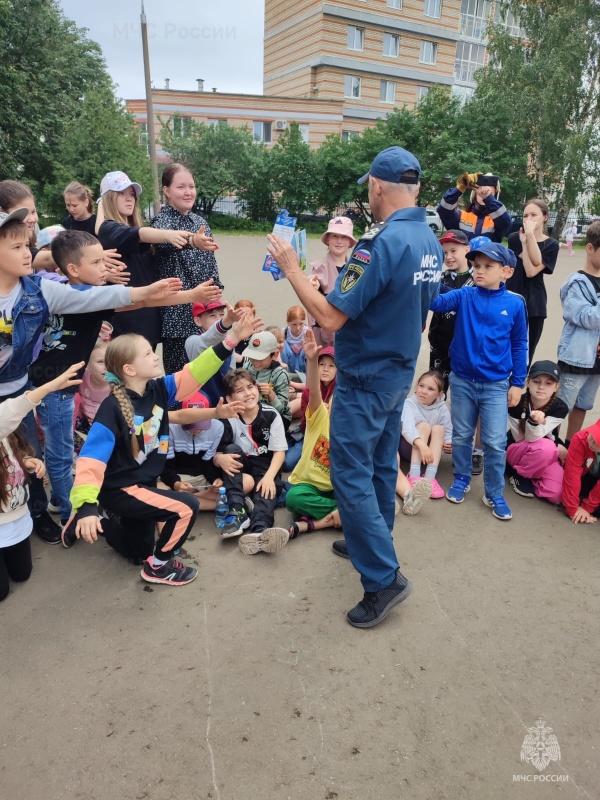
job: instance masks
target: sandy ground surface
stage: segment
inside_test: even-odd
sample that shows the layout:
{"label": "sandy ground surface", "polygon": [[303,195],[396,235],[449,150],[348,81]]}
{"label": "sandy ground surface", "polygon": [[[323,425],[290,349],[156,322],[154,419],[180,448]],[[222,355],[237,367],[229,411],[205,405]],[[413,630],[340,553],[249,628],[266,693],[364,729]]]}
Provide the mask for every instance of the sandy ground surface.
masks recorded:
{"label": "sandy ground surface", "polygon": [[[15,587],[0,608],[2,702],[0,736],[0,797],[4,800],[200,800],[379,800],[392,797],[414,800],[600,798],[600,722],[598,644],[600,526],[575,526],[551,506],[506,492],[515,517],[511,523],[496,522],[481,502],[481,476],[462,507],[435,500],[417,518],[398,517],[394,537],[404,570],[414,583],[414,595],[377,628],[363,632],[349,627],[344,614],[363,594],[352,564],[331,554],[334,531],[305,536],[272,556],[243,557],[235,541],[221,542],[208,513],[198,521],[186,549],[200,572],[196,583],[174,590],[143,584],[138,572],[101,542],[92,548],[81,543],[69,551],[34,541],[35,570],[28,584]],[[219,263],[231,298],[252,297],[268,323],[282,323],[286,306],[294,299],[289,285],[260,272],[265,243],[260,238],[220,237]],[[540,772],[519,760],[523,738],[539,718],[554,730],[563,757]],[[570,258],[561,252],[555,275],[547,280],[551,311],[537,357],[554,357],[561,324],[558,288],[571,270],[582,267],[582,253]],[[441,483],[450,483],[450,460],[443,460]],[[323,251],[319,241],[309,242],[311,258]],[[286,525],[288,514],[279,510],[277,520]],[[428,360],[424,345],[418,367]]]}

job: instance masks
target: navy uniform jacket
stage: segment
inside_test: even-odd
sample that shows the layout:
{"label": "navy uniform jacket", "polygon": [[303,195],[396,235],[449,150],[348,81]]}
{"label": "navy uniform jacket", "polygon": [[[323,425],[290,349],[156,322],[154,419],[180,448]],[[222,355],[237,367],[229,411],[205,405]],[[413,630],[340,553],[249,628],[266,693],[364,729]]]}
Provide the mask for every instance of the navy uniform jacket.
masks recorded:
{"label": "navy uniform jacket", "polygon": [[342,270],[334,288],[327,296],[327,301],[350,317],[336,334],[335,347],[338,385],[376,392],[396,391],[412,381],[429,306],[438,293],[444,257],[443,249],[427,225],[425,208],[413,207],[395,211],[386,221],[375,226],[363,236],[354,249],[347,264]]}

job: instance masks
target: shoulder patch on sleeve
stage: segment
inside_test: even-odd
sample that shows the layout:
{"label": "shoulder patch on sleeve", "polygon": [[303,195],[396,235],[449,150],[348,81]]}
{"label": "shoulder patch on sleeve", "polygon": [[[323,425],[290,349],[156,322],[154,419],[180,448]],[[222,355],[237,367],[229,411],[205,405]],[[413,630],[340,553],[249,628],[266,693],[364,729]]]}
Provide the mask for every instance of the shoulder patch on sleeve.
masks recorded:
{"label": "shoulder patch on sleeve", "polygon": [[369,264],[371,260],[371,254],[368,249],[359,247],[353,251],[351,256],[351,260],[357,261],[365,264]]}
{"label": "shoulder patch on sleeve", "polygon": [[344,294],[351,290],[363,276],[365,272],[365,268],[359,264],[354,263],[350,261],[345,274],[341,282],[341,293]]}
{"label": "shoulder patch on sleeve", "polygon": [[387,223],[386,222],[382,222],[374,225],[366,232],[360,237],[360,241],[371,241],[386,227]]}

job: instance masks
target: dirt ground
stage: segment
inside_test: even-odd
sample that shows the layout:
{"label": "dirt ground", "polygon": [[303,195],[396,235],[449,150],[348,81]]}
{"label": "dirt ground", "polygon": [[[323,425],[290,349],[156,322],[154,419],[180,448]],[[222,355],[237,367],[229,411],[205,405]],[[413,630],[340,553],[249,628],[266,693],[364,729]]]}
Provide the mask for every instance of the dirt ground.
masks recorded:
{"label": "dirt ground", "polygon": [[[333,530],[304,536],[275,555],[242,556],[235,541],[220,542],[211,514],[202,514],[186,548],[200,575],[191,586],[173,590],[142,583],[138,572],[103,544],[79,544],[69,551],[34,540],[35,569],[29,583],[15,587],[0,608],[2,703],[0,737],[0,799],[5,800],[302,800],[443,800],[600,798],[600,719],[598,650],[600,525],[576,526],[551,506],[506,492],[515,517],[509,524],[496,521],[481,503],[482,477],[477,477],[465,504],[456,508],[443,499],[431,502],[417,518],[399,516],[394,535],[403,570],[414,583],[414,595],[375,629],[363,631],[349,627],[344,614],[363,594],[352,564],[332,555]],[[265,240],[251,237],[220,237],[219,261],[230,299],[252,297],[268,323],[281,324],[294,296],[289,286],[260,271]],[[570,271],[583,266],[582,252],[571,258],[561,251],[555,275],[547,279],[550,312],[537,356],[554,358],[561,325],[558,289]],[[553,729],[562,757],[541,772],[519,758],[524,737],[540,718]],[[445,456],[439,479],[447,488],[452,468]],[[318,241],[308,242],[312,259],[324,250]],[[418,367],[427,365],[426,338]],[[277,511],[278,523],[287,524],[287,512]]]}

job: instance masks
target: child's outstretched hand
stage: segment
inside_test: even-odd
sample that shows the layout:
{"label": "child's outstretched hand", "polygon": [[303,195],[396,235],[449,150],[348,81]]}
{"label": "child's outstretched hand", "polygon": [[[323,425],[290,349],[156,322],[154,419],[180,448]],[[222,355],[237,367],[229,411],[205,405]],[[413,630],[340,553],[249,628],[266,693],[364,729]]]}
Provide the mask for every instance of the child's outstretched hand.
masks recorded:
{"label": "child's outstretched hand", "polygon": [[37,404],[52,392],[57,391],[81,384],[82,380],[77,377],[78,372],[85,366],[85,361],[81,361],[71,366],[56,378],[37,388],[26,392],[31,401]]}
{"label": "child's outstretched hand", "polygon": [[143,288],[143,300],[154,300],[165,299],[178,293],[183,287],[182,281],[178,278],[169,278],[157,281]]}
{"label": "child's outstretched hand", "polygon": [[239,338],[240,342],[263,330],[264,326],[262,319],[258,318],[253,314],[245,314],[242,319],[237,322],[233,327],[233,330]]}
{"label": "child's outstretched hand", "polygon": [[242,319],[245,313],[245,308],[234,309],[230,303],[226,303],[226,310],[222,320],[224,327],[229,328],[233,326],[237,322]]}
{"label": "child's outstretched hand", "polygon": [[223,398],[220,398],[215,408],[216,412],[216,416],[219,420],[235,418],[244,411],[245,407],[243,403],[239,401],[234,401],[227,403],[224,402]]}
{"label": "child's outstretched hand", "polygon": [[314,333],[312,329],[308,328],[304,334],[303,345],[303,350],[308,361],[312,361],[317,359],[322,347],[318,345],[315,339]]}
{"label": "child's outstretched hand", "polygon": [[206,304],[220,301],[222,293],[222,289],[218,286],[214,284],[214,280],[212,278],[202,283],[197,285],[190,293],[192,297],[192,302],[198,302]]}
{"label": "child's outstretched hand", "polygon": [[212,237],[205,234],[206,226],[202,226],[198,232],[192,236],[190,242],[195,248],[207,251],[214,251],[220,248],[214,241]]}

